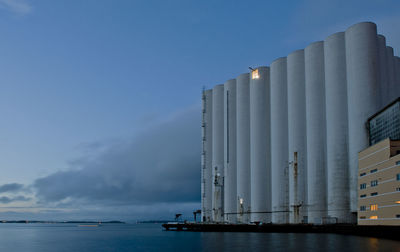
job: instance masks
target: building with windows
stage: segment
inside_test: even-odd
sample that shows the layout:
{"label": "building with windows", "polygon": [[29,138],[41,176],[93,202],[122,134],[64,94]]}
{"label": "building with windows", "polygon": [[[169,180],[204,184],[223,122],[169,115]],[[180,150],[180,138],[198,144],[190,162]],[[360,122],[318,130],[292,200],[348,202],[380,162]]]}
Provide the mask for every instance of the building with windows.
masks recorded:
{"label": "building with windows", "polygon": [[359,174],[358,183],[359,187],[358,192],[358,225],[400,225],[400,141],[387,138],[372,146],[364,150],[359,153]]}
{"label": "building with windows", "polygon": [[[393,48],[387,45],[384,36],[377,33],[376,24],[369,22],[362,22],[349,27],[346,31],[333,34],[304,48],[272,61],[269,66],[260,66],[203,92],[202,151],[202,221],[207,222],[246,223],[311,223],[315,224],[334,223],[357,223],[358,200],[375,196],[379,191],[368,191],[381,186],[379,178],[358,184],[359,170],[359,152],[387,137],[395,137],[398,132],[394,125],[399,125],[399,103],[391,104],[386,112],[371,117],[400,95],[400,58],[393,54]],[[367,194],[357,195],[360,185]],[[376,174],[382,174],[376,166]],[[369,127],[365,126],[369,118]],[[372,209],[369,205],[364,208]]]}

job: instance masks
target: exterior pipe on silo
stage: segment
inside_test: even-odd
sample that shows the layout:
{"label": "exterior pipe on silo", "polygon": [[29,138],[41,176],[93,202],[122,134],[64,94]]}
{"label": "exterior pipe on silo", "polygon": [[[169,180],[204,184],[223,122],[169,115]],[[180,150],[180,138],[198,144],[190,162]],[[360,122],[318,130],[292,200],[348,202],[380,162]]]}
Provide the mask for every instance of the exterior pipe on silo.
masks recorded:
{"label": "exterior pipe on silo", "polygon": [[250,148],[251,200],[251,222],[271,223],[271,171],[270,132],[270,69],[267,67],[259,67],[250,73]]}
{"label": "exterior pipe on silo", "polygon": [[251,196],[250,191],[250,123],[249,78],[249,74],[248,73],[237,76],[236,83],[236,107],[237,105],[236,114],[237,125],[236,129],[237,135],[236,141],[237,145],[237,221],[240,223],[248,223],[250,219],[249,216],[251,210],[250,205]]}
{"label": "exterior pipe on silo", "polygon": [[307,205],[308,217],[308,222],[315,224],[323,224],[323,218],[327,216],[326,209],[326,149],[325,108],[325,86],[324,63],[324,43],[320,41],[311,44],[305,48],[304,52],[305,64],[305,83],[306,103],[307,155],[307,194],[308,201]]}
{"label": "exterior pipe on silo", "polygon": [[308,221],[303,217],[307,216],[306,205],[307,201],[306,194],[306,172],[307,162],[306,129],[305,87],[304,51],[305,50],[298,50],[288,55],[287,60],[288,103],[288,141],[289,151],[288,155],[289,161],[289,193],[290,215],[290,223],[299,223]]}
{"label": "exterior pipe on silo", "polygon": [[236,186],[237,180],[236,157],[236,80],[232,79],[227,81],[224,85],[224,174],[224,221],[230,223],[236,223],[236,206],[237,190]]}
{"label": "exterior pipe on silo", "polygon": [[272,209],[272,223],[283,224],[289,223],[289,191],[288,168],[288,118],[287,83],[287,66],[286,57],[273,61],[270,66],[270,82],[271,130],[271,183],[272,195],[271,199]]}
{"label": "exterior pipe on silo", "polygon": [[348,107],[349,149],[349,167],[350,207],[355,216],[357,209],[357,193],[358,163],[358,152],[362,150],[368,146],[368,141],[367,130],[365,124],[368,118],[376,112],[378,107],[377,105],[376,94],[378,90],[378,82],[379,78],[378,73],[378,50],[376,26],[374,23],[365,22],[353,25],[345,31],[347,81]]}
{"label": "exterior pipe on silo", "polygon": [[327,201],[328,215],[332,218],[332,222],[343,223],[351,223],[350,209],[349,184],[346,182],[349,180],[348,167],[348,122],[347,91],[346,64],[345,39],[344,32],[340,32],[327,37],[324,42],[325,87],[326,117],[327,175]]}
{"label": "exterior pipe on silo", "polygon": [[213,152],[212,159],[212,195],[212,220],[215,222],[223,222],[223,195],[224,155],[224,91],[224,87],[221,83],[220,85],[216,85],[213,89],[212,118],[212,148]]}
{"label": "exterior pipe on silo", "polygon": [[400,97],[400,57],[396,56],[394,57],[395,59],[395,74],[396,78],[395,82],[397,93],[396,91],[396,96],[399,97]]}
{"label": "exterior pipe on silo", "polygon": [[382,108],[387,105],[390,101],[389,96],[390,98],[389,86],[387,68],[386,46],[386,40],[384,36],[382,35],[378,35],[378,43],[379,65],[379,83],[380,99],[379,104],[380,108]]}
{"label": "exterior pipe on silo", "polygon": [[386,47],[387,62],[386,67],[387,65],[387,69],[389,88],[389,94],[390,94],[388,103],[389,103],[395,99],[398,92],[397,91],[397,87],[395,83],[395,70],[394,53],[393,48],[389,46]]}
{"label": "exterior pipe on silo", "polygon": [[201,159],[202,167],[202,222],[211,222],[212,218],[212,185],[213,181],[212,176],[212,90],[206,90],[203,92],[202,107],[202,161]]}

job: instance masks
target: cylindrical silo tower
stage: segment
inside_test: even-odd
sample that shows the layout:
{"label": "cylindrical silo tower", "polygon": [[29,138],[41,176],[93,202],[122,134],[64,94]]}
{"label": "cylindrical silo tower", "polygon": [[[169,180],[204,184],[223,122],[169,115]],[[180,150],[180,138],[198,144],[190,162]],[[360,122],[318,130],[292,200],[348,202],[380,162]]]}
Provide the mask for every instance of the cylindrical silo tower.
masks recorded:
{"label": "cylindrical silo tower", "polygon": [[349,148],[350,204],[351,210],[356,218],[357,204],[357,189],[358,167],[358,152],[364,149],[368,146],[368,139],[366,125],[367,119],[377,111],[377,100],[376,96],[378,89],[378,82],[379,78],[378,73],[378,48],[376,26],[374,23],[364,22],[352,26],[346,30],[345,34],[346,56],[347,81],[348,101]]}
{"label": "cylindrical silo tower", "polygon": [[347,89],[346,66],[345,35],[343,31],[327,37],[324,42],[325,74],[326,122],[327,172],[327,201],[328,215],[334,219],[338,223],[347,223],[351,222],[349,199],[348,168],[348,124]]}
{"label": "cylindrical silo tower", "polygon": [[250,202],[251,198],[250,189],[250,122],[249,79],[249,74],[248,73],[237,76],[236,83],[236,107],[237,105],[236,114],[237,125],[236,129],[237,135],[236,141],[237,145],[237,213],[238,211],[237,220],[240,223],[248,223],[250,219],[249,217],[250,211]]}
{"label": "cylindrical silo tower", "polygon": [[387,68],[388,80],[388,84],[389,88],[388,89],[390,94],[388,103],[389,103],[395,99],[397,94],[397,87],[395,83],[395,70],[394,53],[393,48],[389,46],[387,46],[386,49],[386,53],[387,65],[386,63]]}
{"label": "cylindrical silo tower", "polygon": [[272,223],[282,224],[289,223],[289,201],[288,156],[288,121],[287,86],[287,72],[286,57],[280,58],[272,62],[270,68],[270,92],[271,134],[271,183],[272,195],[271,199],[272,209]]}
{"label": "cylindrical silo tower", "polygon": [[271,165],[270,138],[270,69],[267,67],[260,67],[252,71],[250,79],[250,148],[251,200],[251,222],[271,223]]}
{"label": "cylindrical silo tower", "polygon": [[223,222],[223,186],[224,164],[224,85],[220,84],[215,86],[212,93],[213,94],[212,111],[212,148],[213,152],[212,159],[212,174],[213,178],[212,185],[212,195],[213,193],[212,202],[212,215],[213,221],[218,222]]}
{"label": "cylindrical silo tower", "polygon": [[212,176],[212,90],[204,90],[202,98],[202,158],[201,162],[202,168],[202,207],[202,222],[210,222],[212,218],[212,185],[213,181]]}
{"label": "cylindrical silo tower", "polygon": [[325,116],[325,86],[324,63],[324,43],[320,41],[311,44],[305,48],[304,52],[305,66],[305,78],[306,108],[307,150],[307,194],[308,201],[307,205],[308,217],[308,223],[323,224],[323,217],[327,217],[326,206],[326,139]]}
{"label": "cylindrical silo tower", "polygon": [[307,216],[306,205],[307,201],[306,194],[306,175],[307,162],[306,129],[306,118],[305,95],[305,79],[304,56],[304,50],[298,50],[288,55],[287,60],[288,103],[288,147],[289,151],[288,155],[289,161],[289,193],[290,215],[290,223],[299,223],[308,221],[303,217]]}
{"label": "cylindrical silo tower", "polygon": [[236,223],[237,197],[237,190],[236,185],[237,181],[236,158],[236,79],[232,79],[227,81],[224,85],[224,174],[224,221],[231,223]]}
{"label": "cylindrical silo tower", "polygon": [[386,51],[386,40],[384,36],[382,35],[378,35],[378,44],[379,66],[379,90],[380,94],[379,109],[380,109],[387,105],[390,101],[389,102],[390,92],[389,85],[388,81]]}

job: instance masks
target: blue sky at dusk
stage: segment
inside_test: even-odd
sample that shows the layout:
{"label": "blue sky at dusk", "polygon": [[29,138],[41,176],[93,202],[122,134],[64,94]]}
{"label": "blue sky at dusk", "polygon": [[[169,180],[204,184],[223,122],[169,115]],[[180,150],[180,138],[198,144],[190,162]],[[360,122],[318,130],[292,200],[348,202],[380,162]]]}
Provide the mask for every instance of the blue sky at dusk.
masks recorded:
{"label": "blue sky at dusk", "polygon": [[200,108],[202,87],[210,88],[248,71],[249,66],[269,65],[274,59],[281,57],[361,21],[373,21],[398,56],[400,47],[400,0],[330,1],[325,0],[293,1],[230,1],[208,0],[199,1],[105,0],[0,0],[0,191],[0,219],[68,219],[96,218],[128,220],[171,217],[176,211],[190,215],[193,210],[200,208]]}

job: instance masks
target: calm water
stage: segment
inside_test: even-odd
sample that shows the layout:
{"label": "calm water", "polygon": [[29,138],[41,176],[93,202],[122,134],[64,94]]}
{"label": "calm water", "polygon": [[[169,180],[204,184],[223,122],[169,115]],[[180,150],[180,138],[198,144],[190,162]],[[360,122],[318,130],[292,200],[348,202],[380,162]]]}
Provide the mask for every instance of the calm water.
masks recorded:
{"label": "calm water", "polygon": [[390,240],[330,234],[279,234],[273,233],[269,234],[257,233],[217,233],[179,232],[163,231],[159,224],[111,224],[98,227],[80,227],[70,224],[0,224],[0,251],[21,251],[38,252],[57,251],[81,252],[94,251],[98,252],[105,251],[231,251],[324,251],[400,251],[400,242]]}

